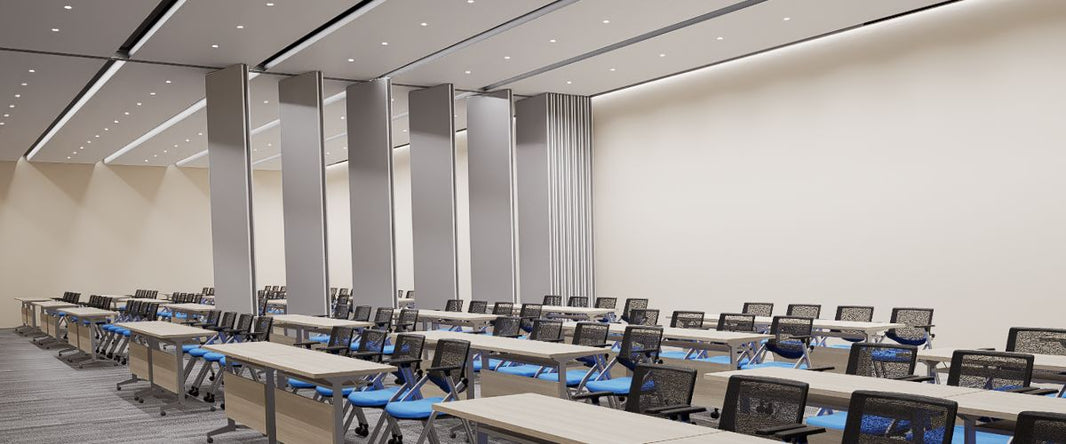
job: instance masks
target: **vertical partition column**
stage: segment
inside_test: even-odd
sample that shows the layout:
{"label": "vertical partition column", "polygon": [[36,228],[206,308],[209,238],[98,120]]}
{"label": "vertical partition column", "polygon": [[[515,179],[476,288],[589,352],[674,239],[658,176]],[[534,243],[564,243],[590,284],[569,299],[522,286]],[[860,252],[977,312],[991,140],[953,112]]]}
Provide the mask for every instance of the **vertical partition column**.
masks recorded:
{"label": "vertical partition column", "polygon": [[391,82],[387,79],[376,79],[369,82],[352,84],[346,89],[347,116],[349,187],[350,198],[353,292],[360,304],[375,306],[395,306],[395,238],[394,234],[391,120]]}
{"label": "vertical partition column", "polygon": [[206,115],[207,119],[214,285],[216,289],[216,305],[220,310],[246,312],[253,310],[255,295],[255,261],[253,245],[252,196],[250,152],[249,145],[247,65],[239,64],[206,75]]}
{"label": "vertical partition column", "polygon": [[451,83],[413,91],[409,94],[409,105],[414,271],[414,279],[418,306],[437,309],[444,307],[446,300],[458,298],[455,199],[454,93]]}
{"label": "vertical partition column", "polygon": [[322,76],[320,72],[309,72],[279,81],[279,112],[280,122],[287,298],[287,313],[314,315],[328,314],[328,266],[326,218],[325,174],[322,120]]}
{"label": "vertical partition column", "polygon": [[515,220],[513,203],[514,159],[514,142],[513,103],[511,90],[503,90],[495,93],[470,97],[467,102],[467,121],[469,200],[472,299],[479,300],[513,302],[516,298]]}
{"label": "vertical partition column", "polygon": [[588,97],[551,93],[546,93],[519,101],[516,105],[516,121],[520,271],[520,296],[524,301],[538,302],[544,294],[558,294],[566,296],[594,296],[595,287],[593,255],[591,182],[592,160],[592,114],[591,101]]}

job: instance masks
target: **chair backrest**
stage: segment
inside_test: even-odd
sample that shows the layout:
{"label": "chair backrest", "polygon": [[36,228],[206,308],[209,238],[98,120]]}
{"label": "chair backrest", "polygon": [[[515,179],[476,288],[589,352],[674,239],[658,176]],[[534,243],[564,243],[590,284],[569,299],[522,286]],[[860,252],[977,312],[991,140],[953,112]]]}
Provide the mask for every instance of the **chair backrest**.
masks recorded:
{"label": "chair backrest", "polygon": [[493,328],[492,335],[494,336],[507,337],[518,337],[520,334],[520,329],[521,321],[519,317],[511,316],[498,316],[492,323]]}
{"label": "chair backrest", "polygon": [[338,288],[336,287],[330,287],[329,290],[329,294],[331,298],[335,298],[337,296],[338,292]]}
{"label": "chair backrest", "polygon": [[530,339],[539,341],[558,342],[563,340],[563,320],[535,319],[533,322],[532,332],[530,334]]}
{"label": "chair backrest", "polygon": [[450,312],[461,312],[463,307],[463,299],[450,299],[446,301],[445,311]]}
{"label": "chair backrest", "polygon": [[1066,341],[1066,329],[1035,328],[1019,327],[1013,327],[1009,329],[1006,351],[1040,354],[1059,355],[1066,355],[1066,344],[1062,341]]}
{"label": "chair backrest", "polygon": [[621,315],[622,320],[628,323],[633,323],[630,321],[631,311],[634,309],[644,309],[648,307],[648,299],[644,298],[627,298],[624,304],[623,311]]}
{"label": "chair backrest", "polygon": [[572,345],[600,346],[606,344],[609,333],[609,324],[593,322],[578,322],[575,327],[572,339]]}
{"label": "chair backrest", "polygon": [[744,302],[742,313],[760,316],[764,316],[768,317],[773,315],[772,314],[774,303],[749,302]]}
{"label": "chair backrest", "polygon": [[781,426],[802,423],[808,391],[808,384],[802,382],[757,376],[735,375],[730,377],[727,387],[719,424],[720,429],[754,436],[758,430]]}
{"label": "chair backrest", "polygon": [[532,331],[533,325],[533,320],[541,317],[543,313],[543,304],[526,303],[521,306],[519,318],[521,318],[521,328],[528,332]]}
{"label": "chair backrest", "polygon": [[203,323],[206,326],[217,326],[219,321],[220,314],[221,314],[220,310],[209,310],[205,316]]}
{"label": "chair backrest", "polygon": [[469,341],[454,339],[441,339],[436,342],[431,367],[435,368],[446,367],[458,367],[459,371],[454,371],[450,373],[450,377],[442,373],[434,374],[434,372],[429,372],[430,380],[446,392],[450,392],[448,384],[444,382],[446,378],[451,380],[451,386],[457,385],[464,377],[469,355],[470,345]]}
{"label": "chair backrest", "polygon": [[514,304],[510,302],[495,302],[493,308],[492,314],[497,315],[502,315],[509,316],[513,314],[513,308]]}
{"label": "chair backrest", "polygon": [[670,327],[680,328],[701,329],[703,328],[705,313],[701,311],[675,311],[672,315],[670,325]]}
{"label": "chair backrest", "polygon": [[816,319],[820,316],[821,305],[811,304],[788,304],[786,315],[791,316],[808,317]]}
{"label": "chair backrest", "polygon": [[645,413],[648,409],[675,406],[687,406],[691,404],[697,373],[695,369],[663,365],[656,365],[642,364],[637,366],[634,372],[625,406],[626,411],[637,413]]}
{"label": "chair backrest", "polygon": [[1030,386],[1033,369],[1034,356],[1030,354],[1006,352],[975,350],[955,350],[953,354],[947,383],[948,385],[989,390],[1006,390]]}
{"label": "chair backrest", "polygon": [[350,347],[355,334],[355,330],[353,327],[341,326],[333,326],[331,329],[327,345],[331,347],[342,346],[346,346]]}
{"label": "chair backrest", "polygon": [[771,327],[770,334],[775,335],[777,340],[787,340],[789,336],[810,336],[813,329],[813,318],[794,316],[774,316]]}
{"label": "chair backrest", "polygon": [[259,316],[256,320],[253,328],[251,337],[256,341],[269,341],[271,331],[273,322],[273,317],[267,316]]}
{"label": "chair backrest", "polygon": [[658,326],[659,309],[653,309],[643,308],[641,309],[633,309],[630,311],[628,323],[632,325]]}
{"label": "chair backrest", "polygon": [[722,331],[749,332],[755,332],[755,315],[751,314],[721,313],[715,330]]}
{"label": "chair backrest", "polygon": [[375,313],[374,322],[377,328],[387,330],[391,329],[393,321],[394,309],[390,307],[379,307]]}
{"label": "chair backrest", "polygon": [[153,321],[158,319],[158,312],[160,304],[152,302],[145,304],[144,309],[144,313],[141,319],[148,321]]}
{"label": "chair backrest", "polygon": [[617,298],[611,297],[597,297],[595,301],[595,308],[615,309],[617,305]]}
{"label": "chair backrest", "polygon": [[[946,399],[896,393],[868,391],[855,391],[851,397],[842,442],[854,443],[909,442],[928,444],[946,444],[952,442],[957,409],[957,402]],[[892,441],[885,436],[897,437]]]}
{"label": "chair backrest", "polygon": [[925,343],[927,330],[922,326],[932,325],[933,309],[919,308],[893,308],[890,322],[906,324],[906,327],[888,330],[885,335],[896,341],[912,345],[920,345]]}
{"label": "chair backrest", "polygon": [[[407,359],[421,359],[423,350],[425,337],[421,335],[407,334],[400,334],[395,337],[393,354],[389,358],[396,361]],[[397,365],[402,367],[414,365],[414,363],[402,363]],[[379,331],[382,336],[381,343],[384,342],[385,331]],[[366,330],[364,330],[364,335],[366,334]]]}
{"label": "chair backrest", "polygon": [[1061,443],[1066,442],[1066,414],[1045,412],[1025,411],[1018,414],[1012,444],[1032,444]]}
{"label": "chair backrest", "polygon": [[404,332],[415,331],[417,326],[418,316],[419,311],[416,309],[406,309],[401,309],[401,310],[395,326],[395,331],[400,332]]}
{"label": "chair backrest", "polygon": [[361,321],[366,322],[370,320],[371,313],[373,307],[366,305],[355,306],[354,312],[352,318],[356,321]]}
{"label": "chair backrest", "polygon": [[337,297],[332,316],[335,319],[347,319],[349,315],[351,310],[350,297],[347,295],[341,295]]}
{"label": "chair backrest", "polygon": [[233,330],[246,332],[250,331],[254,317],[254,315],[242,313],[238,316],[236,324]]}
{"label": "chair backrest", "polygon": [[262,316],[267,314],[268,310],[268,305],[269,300],[265,297],[260,297],[257,302],[257,311],[258,315]]}
{"label": "chair backrest", "polygon": [[662,327],[630,325],[625,328],[622,341],[617,358],[618,363],[633,371],[637,365],[643,363],[653,363],[657,361],[661,345],[662,335]]}
{"label": "chair backrest", "polygon": [[[383,352],[388,333],[384,330],[368,329],[364,329],[360,337],[357,352],[372,352],[379,353]],[[376,360],[381,357],[377,356],[372,359]]]}
{"label": "chair backrest", "polygon": [[869,322],[873,321],[874,307],[870,306],[838,306],[837,309],[835,319],[842,321]]}
{"label": "chair backrest", "polygon": [[487,313],[488,302],[483,300],[471,300],[468,306],[468,313],[483,314]]}
{"label": "chair backrest", "polygon": [[222,316],[221,320],[218,324],[218,327],[224,329],[233,328],[236,317],[236,312],[224,312]]}
{"label": "chair backrest", "polygon": [[406,298],[410,299],[414,299],[415,297],[415,290],[408,290],[406,293]]}
{"label": "chair backrest", "polygon": [[852,344],[846,370],[847,374],[871,377],[890,378],[896,378],[913,375],[916,364],[917,350],[916,346],[904,345],[861,342]]}
{"label": "chair backrest", "polygon": [[553,306],[562,306],[562,296],[558,295],[545,295],[543,298],[542,305]]}
{"label": "chair backrest", "polygon": [[572,307],[588,307],[589,302],[589,298],[585,296],[570,296],[567,301],[567,306]]}
{"label": "chair backrest", "polygon": [[340,288],[338,292],[338,296],[350,296],[351,294],[351,289],[347,288]]}

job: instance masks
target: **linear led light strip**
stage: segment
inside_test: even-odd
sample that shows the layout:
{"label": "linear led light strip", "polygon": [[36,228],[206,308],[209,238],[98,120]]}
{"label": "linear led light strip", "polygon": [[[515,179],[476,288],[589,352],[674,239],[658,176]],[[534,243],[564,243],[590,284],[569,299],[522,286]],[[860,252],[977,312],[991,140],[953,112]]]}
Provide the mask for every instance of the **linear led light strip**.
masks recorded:
{"label": "linear led light strip", "polygon": [[[125,65],[126,61],[122,60],[113,60],[107,69],[61,117],[36,144],[27,156],[27,160],[32,160],[43,148],[104,85]],[[187,0],[177,0],[138,41],[129,50],[128,55],[131,56],[143,46],[176,12]]]}

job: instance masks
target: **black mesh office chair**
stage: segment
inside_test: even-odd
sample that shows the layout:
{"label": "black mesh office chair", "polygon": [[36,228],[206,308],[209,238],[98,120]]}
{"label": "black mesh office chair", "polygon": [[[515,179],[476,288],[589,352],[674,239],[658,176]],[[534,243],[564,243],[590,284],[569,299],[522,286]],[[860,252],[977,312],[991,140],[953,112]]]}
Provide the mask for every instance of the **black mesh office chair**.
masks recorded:
{"label": "black mesh office chair", "polygon": [[980,350],[955,350],[952,356],[947,385],[998,391],[1009,391],[1023,393],[1032,393],[1036,392],[1047,394],[1055,392],[1036,388],[1030,387],[1033,369],[1034,356],[1029,354]]}
{"label": "black mesh office chair", "polygon": [[628,323],[633,323],[631,320],[631,311],[634,309],[644,309],[648,307],[648,299],[640,298],[627,298],[624,305],[623,310],[621,317],[621,320]]}
{"label": "black mesh office chair", "polygon": [[947,399],[903,394],[869,391],[855,391],[852,395],[842,441],[849,443],[870,443],[907,442],[929,444],[947,444],[952,442],[958,403]]}
{"label": "black mesh office chair", "polygon": [[771,378],[741,375],[733,375],[729,380],[719,424],[719,429],[748,435],[767,436],[793,443],[805,443],[810,435],[824,432],[825,428],[805,426],[802,422],[807,401],[808,384],[801,382]]}
{"label": "black mesh office chair", "polygon": [[361,306],[356,306],[354,310],[353,309],[352,319],[356,321],[369,322],[372,311],[372,307],[367,305],[359,305]]}
{"label": "black mesh office chair", "polygon": [[[529,336],[530,340],[537,341],[561,343],[564,339],[563,332],[563,321],[551,319],[534,319],[532,330]],[[505,362],[500,365],[492,368],[502,373],[513,375],[533,378],[549,369],[541,365],[533,364],[521,364],[513,362]]]}
{"label": "black mesh office chair", "polygon": [[509,302],[495,302],[493,308],[492,314],[496,315],[509,316],[513,315],[514,304]]}
{"label": "black mesh office chair", "polygon": [[691,404],[697,373],[695,369],[662,365],[641,364],[636,367],[625,404],[625,410],[631,412],[664,417],[685,422],[690,422],[690,414],[706,411],[701,407],[693,407]]}
{"label": "black mesh office chair", "polygon": [[418,314],[418,309],[401,309],[399,316],[394,327],[394,332],[409,332],[417,330]]}
{"label": "black mesh office chair", "polygon": [[[327,341],[324,346],[316,349],[327,353],[350,356],[353,340],[356,335],[354,327],[337,326],[332,327]],[[295,378],[288,378],[287,383],[293,393],[306,389],[315,389],[316,385],[312,383]],[[293,345],[310,349],[316,344],[321,344],[317,341],[307,341],[305,342],[298,342]]]}
{"label": "black mesh office chair", "polygon": [[670,327],[696,329],[703,329],[705,313],[701,311],[675,311],[672,315],[670,325]]}
{"label": "black mesh office chair", "polygon": [[589,298],[584,296],[570,296],[567,301],[567,306],[572,307],[588,307],[589,303]]}
{"label": "black mesh office chair", "polygon": [[551,306],[562,306],[562,296],[558,295],[545,295],[542,301],[542,305]]}
{"label": "black mesh office chair", "polygon": [[1066,329],[1035,328],[1021,327],[1013,327],[1009,329],[1006,351],[1038,354],[1059,355],[1066,355]]}
{"label": "black mesh office chair", "polygon": [[[391,442],[398,443],[402,442],[402,435],[398,420],[417,420],[424,422],[423,431],[416,442],[421,443],[428,437],[431,442],[439,442],[434,427],[434,421],[440,413],[433,409],[433,404],[455,401],[460,393],[468,389],[465,372],[470,346],[470,342],[453,339],[442,339],[436,342],[431,367],[426,369],[423,377],[397,399],[389,402],[385,407],[385,416],[392,434]],[[421,398],[421,388],[427,383],[434,383],[446,396]],[[370,442],[378,435],[376,429]]]}
{"label": "black mesh office chair", "polygon": [[[395,337],[393,354],[383,362],[397,367],[399,376],[397,380],[400,386],[385,387],[383,383],[384,374],[372,376],[363,389],[354,391],[346,396],[351,409],[345,422],[344,430],[348,429],[354,420],[359,420],[355,432],[359,437],[367,437],[369,433],[368,421],[365,414],[364,409],[382,409],[391,401],[397,399],[411,387],[418,378],[416,373],[422,361],[422,354],[424,343],[424,335],[400,334]],[[383,344],[386,332],[379,330],[374,330],[377,334],[367,340]],[[386,420],[385,415],[380,415],[375,431],[379,430]],[[363,355],[363,359],[367,359],[371,356],[376,355],[380,358],[381,354],[368,352]],[[364,335],[371,330],[364,330]]]}
{"label": "black mesh office chair", "polygon": [[[614,359],[606,365],[602,373],[609,374],[612,367],[616,364],[622,365],[632,372],[640,364],[658,363],[663,332],[661,327],[630,325],[625,328],[622,342]],[[615,407],[616,397],[627,396],[632,379],[630,376],[590,381],[585,384],[588,393],[573,396],[572,400],[589,399],[594,404],[599,404],[600,397],[607,397],[611,406]]]}
{"label": "black mesh office chair", "polygon": [[511,316],[498,316],[492,323],[492,336],[516,338],[521,334],[521,320],[519,317]]}
{"label": "black mesh office chair", "polygon": [[395,310],[390,307],[379,307],[376,311],[373,321],[375,325],[375,328],[390,331],[392,327],[393,323]]}
{"label": "black mesh office chair", "polygon": [[445,311],[450,312],[461,312],[463,307],[463,299],[450,299],[446,301]]}
{"label": "black mesh office chair", "polygon": [[[873,322],[874,307],[870,306],[838,306],[836,311],[835,320],[841,321],[862,322]],[[832,332],[838,333],[842,333],[841,339],[851,342],[858,342],[868,340],[866,333],[860,330],[832,330]],[[848,345],[844,345],[836,348],[846,348]]]}
{"label": "black mesh office chair", "polygon": [[808,317],[816,319],[820,316],[821,305],[811,304],[788,304],[786,315],[789,316]]}
{"label": "black mesh office chair", "polygon": [[611,297],[597,297],[595,301],[595,308],[615,309],[617,304],[617,298]]}
{"label": "black mesh office chair", "polygon": [[723,331],[746,332],[753,332],[756,330],[755,315],[751,314],[721,313],[715,330]]}
{"label": "black mesh office chair", "polygon": [[1018,415],[1012,444],[1066,444],[1066,414],[1053,413],[1047,412],[1025,411]]}
{"label": "black mesh office chair", "polygon": [[643,308],[639,309],[631,309],[629,316],[629,324],[633,325],[656,326],[658,325],[659,311],[658,309],[652,309]]}
{"label": "black mesh office chair", "polygon": [[[775,337],[766,340],[760,351],[756,353],[757,364],[744,364],[741,368],[782,367],[799,368],[804,369],[812,366],[808,352],[811,347],[811,336],[813,329],[813,317],[775,316],[771,325],[770,334]],[[770,352],[787,360],[796,360],[795,364],[780,361],[764,362],[766,352]]]}
{"label": "black mesh office chair", "polygon": [[932,347],[932,339],[936,336],[932,333],[933,323],[932,325],[933,309],[917,308],[894,308],[891,316],[890,323],[903,323],[907,327],[887,330],[885,336],[898,343],[917,346],[923,346],[927,349]]}
{"label": "black mesh office chair", "polygon": [[349,315],[351,311],[351,304],[350,297],[346,295],[341,295],[337,297],[337,298],[332,314],[332,318],[337,319],[348,319]]}
{"label": "black mesh office chair", "polygon": [[521,319],[521,329],[527,332],[531,332],[533,327],[533,320],[541,318],[543,314],[543,305],[541,304],[527,303],[522,305],[519,316]]}
{"label": "black mesh office chair", "polygon": [[772,314],[774,303],[746,302],[744,302],[742,313],[758,316],[763,316],[768,317],[772,316]]}
{"label": "black mesh office chair", "polygon": [[471,300],[468,309],[468,313],[483,314],[487,313],[488,302],[483,300]]}

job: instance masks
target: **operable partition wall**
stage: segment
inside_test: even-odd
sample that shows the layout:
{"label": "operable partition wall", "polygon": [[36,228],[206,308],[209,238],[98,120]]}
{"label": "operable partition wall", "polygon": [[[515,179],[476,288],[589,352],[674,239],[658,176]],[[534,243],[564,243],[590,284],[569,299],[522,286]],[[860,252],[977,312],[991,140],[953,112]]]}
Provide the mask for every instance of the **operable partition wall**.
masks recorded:
{"label": "operable partition wall", "polygon": [[214,282],[216,290],[215,304],[220,310],[248,312],[254,307],[255,285],[255,260],[253,244],[252,194],[249,138],[247,65],[239,64],[206,75],[206,113],[207,117],[212,241]]}

